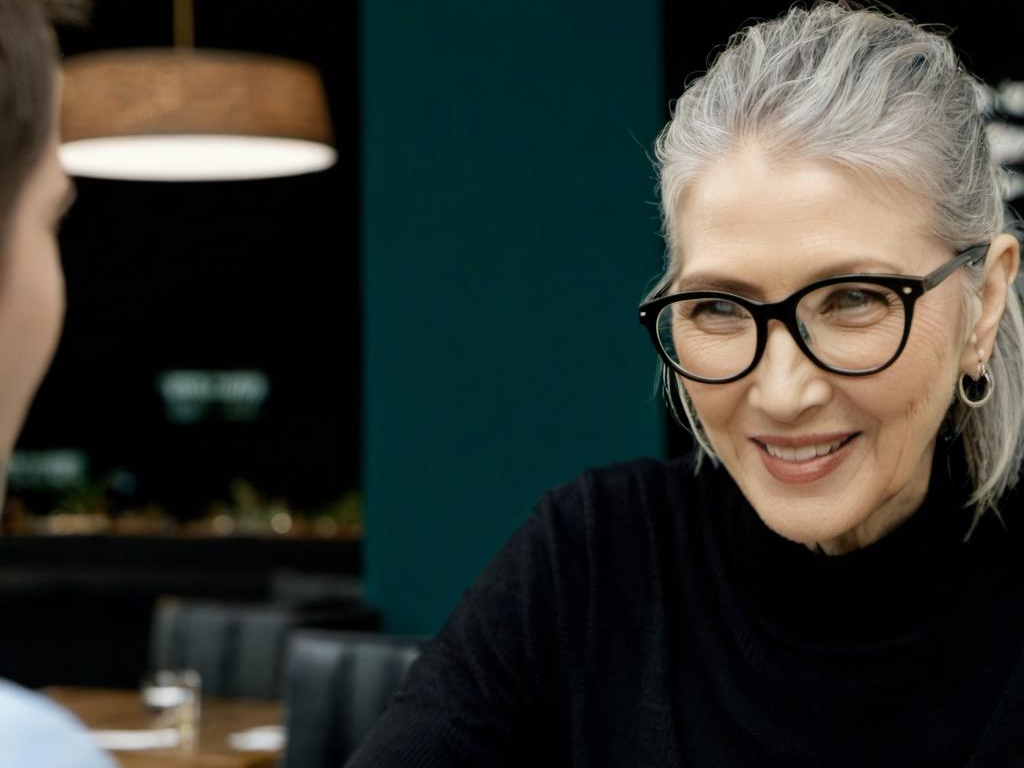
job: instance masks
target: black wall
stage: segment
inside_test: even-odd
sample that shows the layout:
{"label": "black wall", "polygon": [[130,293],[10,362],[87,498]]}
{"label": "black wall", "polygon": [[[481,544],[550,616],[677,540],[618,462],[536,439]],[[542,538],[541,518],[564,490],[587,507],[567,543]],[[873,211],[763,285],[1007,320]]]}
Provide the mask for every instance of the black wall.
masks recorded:
{"label": "black wall", "polygon": [[[113,499],[127,508],[156,502],[183,519],[203,514],[211,500],[228,498],[230,482],[242,478],[268,496],[280,496],[298,508],[324,506],[359,485],[360,341],[357,66],[357,4],[294,0],[217,0],[195,3],[195,36],[197,46],[273,53],[313,63],[323,72],[339,150],[339,164],[327,171],[293,178],[239,182],[167,184],[78,179],[79,198],[61,233],[68,299],[67,322],[55,361],[30,414],[18,449],[74,448],[87,452],[91,484],[100,485],[116,477]],[[235,421],[214,417],[189,425],[166,419],[155,376],[166,369],[260,370],[270,378],[270,395],[253,421]],[[92,23],[87,28],[59,30],[65,56],[96,49],[173,44],[171,1],[96,0]],[[24,490],[32,507],[60,503],[56,495]]]}

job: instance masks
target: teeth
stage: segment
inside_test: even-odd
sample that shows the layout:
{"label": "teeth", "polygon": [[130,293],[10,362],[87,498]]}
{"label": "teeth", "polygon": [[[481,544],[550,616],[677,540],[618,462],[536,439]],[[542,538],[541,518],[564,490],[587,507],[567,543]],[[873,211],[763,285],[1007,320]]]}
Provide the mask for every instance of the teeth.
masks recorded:
{"label": "teeth", "polygon": [[832,442],[798,447],[780,446],[765,443],[765,448],[770,455],[789,461],[805,461],[820,456],[824,456],[838,449],[843,443],[846,438],[841,438]]}

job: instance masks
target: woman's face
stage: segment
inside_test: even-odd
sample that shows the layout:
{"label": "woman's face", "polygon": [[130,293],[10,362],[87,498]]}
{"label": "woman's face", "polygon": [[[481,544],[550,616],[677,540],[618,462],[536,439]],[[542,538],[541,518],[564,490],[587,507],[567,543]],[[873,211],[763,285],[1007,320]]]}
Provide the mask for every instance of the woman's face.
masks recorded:
{"label": "woman's face", "polygon": [[64,314],[64,285],[57,238],[58,223],[72,200],[72,185],[62,169],[58,156],[59,138],[55,122],[42,153],[26,178],[3,222],[4,234],[3,247],[0,253],[0,458],[6,466],[32,400],[53,356],[59,337]]}
{"label": "woman's face", "polygon": [[[965,351],[961,272],[955,274],[917,300],[908,344],[895,364],[879,373],[858,378],[829,373],[815,366],[800,350],[783,325],[770,321],[766,350],[757,367],[743,379],[727,384],[708,385],[688,381],[684,384],[715,451],[764,522],[782,536],[835,553],[855,549],[883,536],[918,507],[926,491],[937,433],[953,397]],[[777,301],[817,278],[855,272],[886,273],[923,276],[953,256],[951,251],[924,234],[927,212],[922,201],[908,193],[852,176],[828,164],[806,161],[770,164],[755,147],[746,147],[710,169],[687,194],[680,207],[676,235],[681,261],[680,279],[688,290],[738,283],[749,287],[732,290],[758,300]],[[818,448],[814,459],[797,458],[795,448],[807,453],[811,445]]]}

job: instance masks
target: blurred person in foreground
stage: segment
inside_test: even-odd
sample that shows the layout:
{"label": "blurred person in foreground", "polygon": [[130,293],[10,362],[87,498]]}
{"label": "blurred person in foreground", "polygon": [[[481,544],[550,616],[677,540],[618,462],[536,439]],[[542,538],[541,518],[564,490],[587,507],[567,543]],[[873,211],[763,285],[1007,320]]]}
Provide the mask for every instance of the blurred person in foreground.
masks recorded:
{"label": "blurred person in foreground", "polygon": [[925,26],[888,11],[822,2],[741,29],[679,96],[656,146],[667,257],[664,274],[638,311],[665,369],[665,385],[697,440],[693,454],[668,461],[646,459],[599,468],[548,492],[454,611],[349,766],[489,766],[855,768],[1024,765],[1024,517],[1017,485],[1024,439],[1024,330],[1015,282],[1020,252],[1017,216],[1005,205],[1003,170],[992,163],[986,133],[987,87],[960,62],[944,28]]}
{"label": "blurred person in foreground", "polygon": [[[57,234],[59,223],[73,201],[73,187],[58,161],[60,91],[57,42],[52,23],[83,22],[87,10],[81,2],[50,0],[0,0],[0,461],[5,485],[6,468],[30,404],[56,350],[64,315],[64,289]],[[4,768],[114,768],[114,761],[94,745],[90,735],[73,716],[40,694],[0,680],[0,765]]]}

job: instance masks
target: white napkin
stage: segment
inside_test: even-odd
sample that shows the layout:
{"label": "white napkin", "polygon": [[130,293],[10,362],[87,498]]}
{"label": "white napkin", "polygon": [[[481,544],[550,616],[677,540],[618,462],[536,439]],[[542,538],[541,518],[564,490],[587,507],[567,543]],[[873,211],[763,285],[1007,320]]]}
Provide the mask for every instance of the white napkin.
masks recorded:
{"label": "white napkin", "polygon": [[119,751],[157,749],[174,747],[179,744],[180,736],[177,728],[160,728],[156,729],[106,730],[91,730],[91,736],[101,749]]}
{"label": "white napkin", "polygon": [[278,751],[283,749],[286,738],[284,726],[278,725],[268,725],[253,728],[233,733],[228,736],[229,746],[233,749],[241,751]]}

